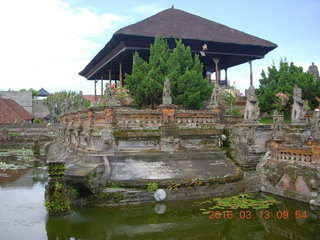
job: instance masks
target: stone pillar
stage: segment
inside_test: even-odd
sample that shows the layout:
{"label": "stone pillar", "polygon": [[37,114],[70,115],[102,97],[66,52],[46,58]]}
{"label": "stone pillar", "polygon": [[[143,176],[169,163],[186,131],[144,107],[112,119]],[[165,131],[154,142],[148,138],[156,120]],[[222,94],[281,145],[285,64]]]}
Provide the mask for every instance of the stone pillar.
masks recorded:
{"label": "stone pillar", "polygon": [[50,162],[48,164],[49,180],[47,185],[45,189],[45,205],[49,216],[57,216],[66,215],[70,213],[70,200],[68,196],[64,173],[65,173],[65,167],[63,162]]}

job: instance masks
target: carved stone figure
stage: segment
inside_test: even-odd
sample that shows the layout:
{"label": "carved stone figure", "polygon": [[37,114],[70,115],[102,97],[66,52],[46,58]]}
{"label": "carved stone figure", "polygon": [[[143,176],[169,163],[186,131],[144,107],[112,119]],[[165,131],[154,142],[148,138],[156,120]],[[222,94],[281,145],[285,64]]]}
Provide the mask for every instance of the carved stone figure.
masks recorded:
{"label": "carved stone figure", "polygon": [[218,97],[220,89],[219,90],[219,86],[220,85],[216,84],[215,85],[212,92],[210,99],[209,106],[208,104],[208,109],[217,108],[219,106]]}
{"label": "carved stone figure", "polygon": [[273,119],[273,123],[271,127],[272,133],[272,138],[275,139],[283,139],[284,137],[284,132],[282,131],[282,127],[284,116],[279,114],[279,111],[277,110],[274,111]]}
{"label": "carved stone figure", "polygon": [[274,112],[273,118],[273,122],[272,127],[271,127],[273,131],[282,131],[283,115],[282,117],[276,109]]}
{"label": "carved stone figure", "polygon": [[162,100],[162,105],[171,105],[172,103],[171,91],[171,87],[169,78],[166,77],[164,84]]}
{"label": "carved stone figure", "polygon": [[311,121],[311,136],[316,140],[320,140],[320,112],[317,108],[313,115]]}
{"label": "carved stone figure", "polygon": [[313,61],[311,66],[309,66],[308,71],[308,72],[312,74],[318,78],[319,76],[319,71],[317,66],[313,64],[315,63]]}
{"label": "carved stone figure", "polygon": [[85,111],[86,109],[84,102],[83,94],[81,90],[79,94],[80,96],[80,109],[81,111]]}
{"label": "carved stone figure", "polygon": [[106,91],[105,89],[106,101],[105,99],[106,103],[106,106],[112,107],[113,106],[118,106],[120,105],[118,101],[117,101],[113,95],[110,87],[109,84],[106,84]]}
{"label": "carved stone figure", "polygon": [[257,123],[259,119],[260,111],[259,106],[259,102],[255,93],[255,90],[253,86],[252,86],[247,90],[245,92],[247,99],[245,107],[244,119],[244,123]]}
{"label": "carved stone figure", "polygon": [[306,112],[306,108],[304,102],[302,98],[302,90],[295,85],[294,87],[293,94],[293,98],[294,102],[293,104],[291,117],[292,121],[292,123],[300,123],[304,121],[304,119]]}

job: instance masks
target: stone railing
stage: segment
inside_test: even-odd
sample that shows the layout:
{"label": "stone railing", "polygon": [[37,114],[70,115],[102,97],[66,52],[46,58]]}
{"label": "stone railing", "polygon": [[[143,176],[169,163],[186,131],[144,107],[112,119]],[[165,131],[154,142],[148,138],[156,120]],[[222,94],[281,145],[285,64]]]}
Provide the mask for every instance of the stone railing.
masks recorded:
{"label": "stone railing", "polygon": [[136,111],[117,111],[116,114],[116,123],[118,127],[157,127],[160,125],[161,121],[161,113],[162,112],[158,111],[134,110]]}
{"label": "stone railing", "polygon": [[279,153],[277,158],[281,161],[290,161],[306,163],[315,163],[315,162],[312,156],[313,155],[311,150],[299,149],[281,149]]}
{"label": "stone railing", "polygon": [[115,124],[119,127],[123,128],[140,127],[145,127],[156,128],[165,123],[170,123],[182,125],[199,124],[210,124],[219,123],[219,118],[218,113],[211,111],[200,111],[176,110],[172,108],[162,108],[164,109],[152,110],[133,110],[111,109],[105,109],[104,111],[96,112],[92,111],[84,112],[70,113],[62,117],[60,125],[64,127],[75,128],[82,127],[86,127],[107,128],[111,124]]}
{"label": "stone railing", "polygon": [[177,111],[174,116],[174,123],[181,124],[198,123],[198,124],[217,123],[217,115],[215,112],[201,111],[196,111],[198,112],[192,111],[185,111],[179,110],[181,111]]}

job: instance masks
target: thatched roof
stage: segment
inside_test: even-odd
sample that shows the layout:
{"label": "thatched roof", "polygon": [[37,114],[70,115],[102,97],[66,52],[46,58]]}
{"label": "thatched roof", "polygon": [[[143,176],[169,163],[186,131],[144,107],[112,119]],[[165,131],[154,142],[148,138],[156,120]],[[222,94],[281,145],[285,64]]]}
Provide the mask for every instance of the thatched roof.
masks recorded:
{"label": "thatched roof", "polygon": [[[191,47],[192,53],[199,53],[202,49],[203,44],[207,44],[208,48],[206,59],[201,59],[204,63],[210,61],[216,56],[221,57],[220,66],[223,69],[238,65],[250,60],[262,58],[269,52],[278,46],[271,42],[245,33],[215,22],[178,9],[170,8],[141,21],[123,28],[114,33],[113,37],[105,46],[79,74],[86,77],[88,80],[97,79],[105,76],[107,80],[107,69],[112,69],[112,79],[116,79],[118,72],[116,63],[120,61],[127,61],[127,63],[132,59],[132,55],[127,53],[137,51],[148,51],[151,43],[153,43],[155,37],[160,34],[162,37],[166,38],[170,46],[174,48],[174,39],[182,39],[183,43]],[[123,72],[130,71],[130,64],[126,64]]]}
{"label": "thatched roof", "polygon": [[114,35],[120,35],[118,34],[151,37],[155,37],[160,33],[161,36],[165,38],[177,38],[207,41],[211,42],[228,43],[246,45],[253,45],[274,48],[278,46],[271,42],[245,33],[218,23],[178,9],[170,8],[141,21],[118,30]]}

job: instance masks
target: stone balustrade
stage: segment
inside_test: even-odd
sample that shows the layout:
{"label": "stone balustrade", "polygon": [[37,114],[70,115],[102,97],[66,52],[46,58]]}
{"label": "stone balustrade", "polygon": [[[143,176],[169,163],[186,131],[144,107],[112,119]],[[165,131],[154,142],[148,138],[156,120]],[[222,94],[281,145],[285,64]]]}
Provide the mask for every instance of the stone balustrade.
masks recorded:
{"label": "stone balustrade", "polygon": [[282,149],[279,153],[277,158],[281,161],[290,161],[308,163],[315,163],[312,156],[312,152],[311,150],[293,149]]}
{"label": "stone balustrade", "polygon": [[183,110],[167,109],[165,108],[161,110],[125,110],[105,109],[104,111],[96,112],[92,111],[84,112],[70,113],[62,117],[60,125],[64,127],[75,128],[80,126],[85,127],[107,128],[111,124],[115,124],[119,127],[145,127],[158,128],[164,123],[172,123],[181,125],[196,124],[211,124],[219,122],[219,117],[216,112],[206,111],[199,111],[195,110],[193,111]]}

